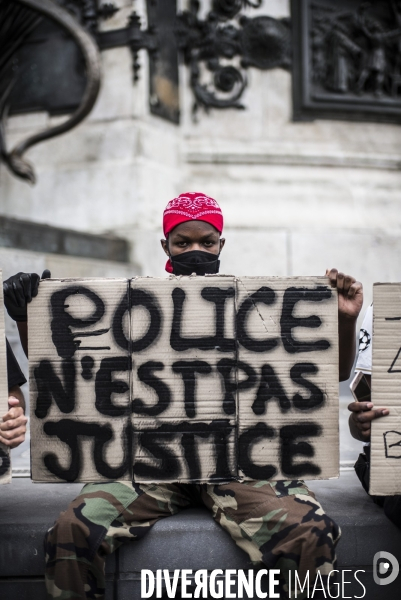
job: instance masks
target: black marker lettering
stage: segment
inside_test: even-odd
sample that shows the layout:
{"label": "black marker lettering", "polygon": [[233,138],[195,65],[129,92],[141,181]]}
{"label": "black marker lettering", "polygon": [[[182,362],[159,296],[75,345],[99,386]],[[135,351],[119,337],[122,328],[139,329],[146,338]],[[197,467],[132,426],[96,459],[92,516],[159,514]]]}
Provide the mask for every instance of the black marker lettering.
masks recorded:
{"label": "black marker lettering", "polygon": [[178,361],[172,364],[172,368],[174,372],[181,375],[184,383],[184,399],[186,415],[190,418],[194,418],[196,415],[196,373],[208,375],[213,370],[207,362],[195,360],[193,361]]}
{"label": "black marker lettering", "polygon": [[210,431],[205,431],[205,425],[202,423],[182,423],[185,427],[181,439],[181,443],[184,451],[184,455],[188,468],[190,480],[201,480],[201,473],[198,449],[195,440],[195,436],[203,438],[208,438],[210,434]]}
{"label": "black marker lettering", "polygon": [[129,386],[124,380],[113,380],[113,372],[129,371],[132,367],[131,357],[123,356],[105,358],[101,360],[100,368],[96,374],[95,385],[95,396],[96,398],[95,405],[98,411],[103,414],[114,417],[118,417],[129,413],[129,397],[127,400],[127,406],[118,406],[113,404],[111,398],[112,394],[123,394],[129,390]]}
{"label": "black marker lettering", "polygon": [[303,373],[315,374],[319,371],[318,367],[312,363],[298,363],[293,366],[290,371],[290,376],[293,381],[311,392],[308,398],[304,398],[301,394],[297,393],[293,396],[293,403],[295,407],[301,410],[306,410],[314,408],[324,403],[324,393],[318,386],[303,377]]}
{"label": "black marker lettering", "polygon": [[[247,318],[250,310],[255,309],[257,310],[257,304],[262,303],[266,305],[272,305],[275,301],[275,292],[270,288],[266,287],[262,287],[246,298],[242,303],[237,314],[237,338],[239,343],[245,348],[253,352],[266,352],[275,348],[278,342],[276,338],[272,338],[263,340],[257,340],[249,336],[246,329]],[[264,320],[260,317],[262,322]]]}
{"label": "black marker lettering", "polygon": [[79,346],[80,351],[81,350],[92,351],[105,351],[112,349],[108,346]]}
{"label": "black marker lettering", "polygon": [[285,412],[291,408],[291,404],[281,384],[279,379],[274,370],[269,364],[264,364],[261,369],[261,379],[258,391],[254,403],[253,401],[252,410],[257,415],[262,415],[266,413],[266,403],[270,400],[274,398],[278,400],[280,406],[281,412]]}
{"label": "black marker lettering", "polygon": [[151,416],[157,416],[166,410],[170,404],[171,400],[170,390],[167,384],[152,373],[155,371],[160,371],[164,370],[164,364],[161,362],[153,361],[149,361],[138,367],[138,376],[139,380],[154,390],[158,397],[158,403],[152,406],[148,406],[139,398],[135,398],[132,403],[132,412],[136,414],[145,414]]}
{"label": "black marker lettering", "polygon": [[[91,326],[100,320],[103,316],[105,311],[105,307],[101,298],[95,293],[89,289],[82,286],[69,286],[52,294],[50,301],[52,313],[51,329],[52,333],[52,340],[57,350],[59,356],[66,359],[72,358],[76,350],[79,348],[81,341],[74,339],[80,334],[72,334],[70,327],[83,328]],[[95,309],[92,315],[85,319],[78,319],[73,317],[67,312],[65,303],[68,297],[74,295],[83,295],[93,302]],[[89,337],[91,335],[89,331],[85,337]],[[96,335],[95,331],[92,335]]]}
{"label": "black marker lettering", "polygon": [[195,441],[196,436],[204,438],[213,437],[215,460],[215,472],[209,477],[209,481],[226,481],[233,478],[228,462],[228,439],[233,429],[228,419],[217,419],[208,424],[202,422],[198,423],[182,423],[177,426],[177,430],[181,430],[183,433],[181,441],[184,451],[184,455],[188,466],[189,476],[190,480],[199,480],[201,477],[199,458]]}
{"label": "black marker lettering", "polygon": [[201,295],[207,301],[215,303],[215,336],[210,339],[211,349],[215,348],[223,352],[235,352],[235,339],[225,338],[225,312],[226,300],[235,296],[235,289],[232,287],[226,289],[222,289],[215,287],[207,287],[202,290]]}
{"label": "black marker lettering", "polygon": [[251,456],[252,445],[258,440],[262,438],[270,439],[275,437],[275,430],[264,423],[256,423],[258,424],[246,430],[240,435],[239,439],[238,464],[244,475],[256,480],[268,480],[276,474],[277,470],[272,464],[268,465],[260,466],[252,463]]}
{"label": "black marker lettering", "polygon": [[[231,415],[236,413],[236,394],[237,390],[244,390],[252,388],[256,384],[257,378],[257,374],[253,367],[242,361],[238,361],[231,359],[225,358],[218,361],[217,368],[223,379],[225,394],[223,402],[223,409],[226,414]],[[241,381],[237,381],[239,369],[245,372],[247,378]],[[233,376],[231,375],[234,370]]]}
{"label": "black marker lettering", "polygon": [[283,473],[291,478],[298,478],[307,475],[318,475],[322,472],[319,466],[310,462],[306,462],[294,464],[293,460],[295,456],[300,455],[310,457],[314,457],[314,449],[312,445],[305,441],[295,442],[296,439],[302,437],[315,437],[321,435],[321,429],[319,425],[314,423],[306,423],[298,425],[290,425],[282,427],[280,431],[281,443],[281,468]]}
{"label": "black marker lettering", "polygon": [[94,366],[94,361],[92,357],[90,356],[85,356],[81,358],[81,364],[82,368],[81,375],[83,379],[88,380],[92,380],[93,376],[92,370]]}
{"label": "black marker lettering", "polygon": [[[156,299],[154,295],[146,291],[135,288],[131,288],[124,296],[114,315],[113,324],[113,333],[116,343],[125,350],[133,352],[140,352],[150,347],[157,338],[160,332],[162,323],[162,315]],[[143,306],[149,313],[150,321],[148,329],[143,337],[135,341],[131,341],[126,338],[123,328],[123,319],[126,311],[137,306]],[[131,315],[131,331],[135,331],[135,321],[134,314]]]}
{"label": "black marker lettering", "polygon": [[[401,372],[401,369],[393,368],[398,365],[396,364],[399,362],[399,358],[401,353],[401,348],[399,348],[396,355],[391,364],[390,367],[387,372],[392,373],[394,373]],[[387,319],[385,320],[389,320],[391,319]]]}
{"label": "black marker lettering", "polygon": [[316,328],[320,327],[322,321],[316,314],[308,317],[293,317],[293,311],[295,306],[299,301],[320,302],[329,299],[332,295],[331,289],[324,286],[318,286],[314,289],[300,288],[292,287],[287,289],[284,294],[282,313],[280,321],[281,329],[281,335],[285,350],[289,353],[320,351],[327,350],[330,346],[330,341],[323,339],[312,342],[300,342],[293,338],[292,331],[295,327]]}
{"label": "black marker lettering", "polygon": [[[161,329],[162,321],[161,313],[155,296],[146,291],[134,288],[135,289],[131,289],[130,296],[131,300],[130,303],[131,307],[143,306],[148,310],[150,318],[150,322],[147,333],[139,340],[132,341],[132,352],[140,352],[150,347],[159,335]],[[131,318],[131,331],[135,331],[135,312]]]}
{"label": "black marker lettering", "polygon": [[209,350],[216,349],[223,352],[233,352],[235,349],[235,339],[225,338],[224,334],[225,324],[225,303],[228,298],[234,297],[235,293],[234,288],[223,289],[210,287],[206,287],[202,290],[201,295],[205,300],[215,303],[215,335],[202,337],[190,338],[181,337],[181,327],[183,316],[183,309],[186,296],[185,291],[180,288],[175,288],[172,293],[174,309],[170,339],[170,345],[176,351],[183,351],[194,348],[202,350]]}
{"label": "black marker lettering", "polygon": [[104,448],[106,443],[114,439],[114,435],[113,432],[109,426],[101,426],[105,431],[95,437],[94,458],[95,466],[99,474],[105,478],[113,480],[121,478],[125,475],[130,468],[130,464],[132,463],[131,451],[132,445],[132,427],[129,420],[123,431],[121,438],[123,442],[123,459],[121,465],[116,467],[111,467],[104,459]]}
{"label": "black marker lettering", "polygon": [[73,359],[64,359],[62,362],[62,367],[64,383],[62,383],[57,375],[51,362],[47,360],[42,360],[38,367],[34,367],[34,374],[37,390],[37,397],[35,413],[36,417],[42,419],[46,416],[51,406],[53,397],[61,412],[66,413],[72,412],[75,406],[75,395],[76,367]]}
{"label": "black marker lettering", "polygon": [[216,466],[215,473],[210,478],[211,481],[220,481],[218,480],[226,481],[232,479],[233,477],[229,467],[228,458],[228,438],[234,426],[229,425],[229,420],[213,420],[210,426],[212,430],[214,441],[216,457]]}
{"label": "black marker lettering", "polygon": [[130,340],[126,338],[123,327],[123,321],[125,313],[130,310],[130,291],[129,288],[123,296],[114,314],[113,321],[112,330],[115,341],[122,349],[130,352],[131,349],[130,344]]}
{"label": "black marker lettering", "polygon": [[181,473],[181,469],[179,461],[173,452],[166,447],[167,443],[171,442],[172,438],[177,434],[170,431],[170,426],[163,425],[156,429],[149,431],[137,432],[138,438],[138,445],[144,448],[160,462],[160,467],[152,466],[140,461],[135,461],[133,467],[133,474],[143,478],[148,477],[160,481],[178,478]]}
{"label": "black marker lettering", "polygon": [[176,445],[176,436],[181,435],[181,443],[184,453],[184,457],[188,467],[188,478],[193,481],[201,479],[201,473],[199,457],[195,441],[196,437],[206,438],[213,437],[215,464],[215,472],[210,476],[209,481],[227,481],[234,478],[229,468],[228,453],[228,439],[234,428],[227,419],[217,419],[210,423],[198,422],[194,423],[188,422],[181,422],[177,424],[165,423],[154,430],[138,432],[139,444],[146,449],[156,458],[162,462],[159,468],[139,461],[134,462],[134,473],[142,477],[146,477],[158,480],[166,480],[176,478],[183,473],[179,460],[173,452],[166,447],[172,440]]}
{"label": "black marker lettering", "polygon": [[[63,419],[58,422],[53,422],[49,421],[44,424],[43,430],[49,436],[56,436],[63,442],[69,446],[71,453],[71,458],[70,467],[66,469],[62,468],[55,454],[49,453],[44,456],[44,464],[48,470],[59,478],[71,482],[75,481],[79,477],[82,467],[82,459],[81,450],[78,437],[95,437],[94,460],[96,469],[99,474],[110,479],[115,479],[120,478],[126,473],[128,466],[128,458],[129,454],[127,450],[124,451],[124,459],[121,467],[112,468],[103,460],[104,445],[108,442],[113,439],[113,431],[109,425],[101,425],[94,423],[85,423],[68,419]],[[124,437],[126,437],[124,446],[127,448],[129,441],[129,433],[126,428]]]}

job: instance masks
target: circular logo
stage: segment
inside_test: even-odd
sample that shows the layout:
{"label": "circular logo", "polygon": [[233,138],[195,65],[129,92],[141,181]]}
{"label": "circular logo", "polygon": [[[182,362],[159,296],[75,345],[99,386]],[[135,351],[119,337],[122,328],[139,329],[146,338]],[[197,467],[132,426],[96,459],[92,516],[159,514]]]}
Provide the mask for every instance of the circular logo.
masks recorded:
{"label": "circular logo", "polygon": [[371,336],[368,331],[364,330],[366,329],[361,329],[359,335],[359,352],[363,352],[367,350],[371,343]]}
{"label": "circular logo", "polygon": [[376,584],[381,585],[387,585],[395,581],[399,573],[399,564],[397,558],[389,552],[381,551],[374,554],[373,565],[373,577]]}

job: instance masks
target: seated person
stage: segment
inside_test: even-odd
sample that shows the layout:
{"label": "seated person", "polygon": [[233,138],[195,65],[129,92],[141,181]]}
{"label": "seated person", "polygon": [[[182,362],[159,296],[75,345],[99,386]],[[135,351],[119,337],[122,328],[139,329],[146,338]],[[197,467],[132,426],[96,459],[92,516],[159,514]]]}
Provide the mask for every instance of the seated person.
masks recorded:
{"label": "seated person", "polygon": [[[372,420],[386,416],[391,412],[386,408],[375,408],[369,397],[363,401],[355,401],[349,404],[348,409],[351,413],[349,419],[349,426],[351,434],[355,439],[365,442],[364,447],[364,453],[360,455],[355,465],[355,470],[366,492],[369,493],[370,449],[371,426]],[[365,315],[360,331],[358,356],[355,371],[364,373],[370,389],[371,383],[372,361],[373,305],[370,305]],[[401,496],[396,495],[394,496],[371,496],[374,502],[382,506],[387,517],[394,522],[397,526],[401,528]]]}
{"label": "seated person", "polygon": [[[27,418],[25,414],[25,400],[20,387],[27,382],[14,355],[8,340],[6,340],[7,348],[7,370],[9,394],[8,400],[9,410],[2,418],[0,424],[0,443],[12,448],[19,446],[25,439]],[[25,352],[27,355],[27,330],[26,326],[27,316],[26,303],[30,301],[32,297],[36,295],[39,283],[39,276],[35,274],[27,274],[19,273],[3,282],[4,304],[11,317],[17,322],[21,340]],[[42,274],[42,278],[51,277],[47,270]]]}
{"label": "seated person", "polygon": [[[0,424],[0,442],[10,448],[17,448],[25,439],[27,418],[25,414],[25,398],[20,388],[26,381],[8,341],[6,339],[7,350],[8,410],[2,417]],[[26,332],[27,310],[26,305],[37,293],[39,282],[39,275],[34,274],[19,278],[24,273],[19,273],[3,282],[4,304],[13,319],[23,328],[18,327],[22,345],[27,355],[27,341]],[[42,278],[50,277],[49,271],[44,271]]]}
{"label": "seated person", "polygon": [[8,340],[6,340],[7,348],[7,366],[8,388],[9,389],[8,400],[9,409],[5,415],[0,415],[0,442],[10,448],[14,448],[21,444],[25,438],[27,418],[25,415],[25,401],[20,386],[27,382],[13,353]]}
{"label": "seated person", "polygon": [[[121,482],[103,482],[85,485],[80,494],[61,515],[46,536],[46,584],[50,598],[69,598],[73,600],[104,597],[105,590],[104,569],[105,557],[126,541],[142,538],[157,520],[176,513],[192,505],[203,503],[211,512],[216,521],[248,555],[251,563],[257,567],[275,568],[281,571],[281,598],[288,598],[288,572],[297,569],[303,582],[308,571],[312,582],[318,570],[324,578],[336,567],[335,546],[340,536],[339,527],[324,512],[312,493],[302,481],[233,481],[223,484],[184,484],[178,483],[144,484]],[[223,228],[223,215],[216,201],[200,193],[186,193],[169,202],[164,212],[163,225],[165,238],[160,242],[168,258],[166,270],[179,276],[194,273],[201,275],[219,273],[219,258],[225,242],[221,236]],[[362,286],[352,278],[332,269],[328,274],[332,287],[338,289],[339,345],[339,369],[341,381],[348,379],[354,358],[356,320],[362,305]]]}

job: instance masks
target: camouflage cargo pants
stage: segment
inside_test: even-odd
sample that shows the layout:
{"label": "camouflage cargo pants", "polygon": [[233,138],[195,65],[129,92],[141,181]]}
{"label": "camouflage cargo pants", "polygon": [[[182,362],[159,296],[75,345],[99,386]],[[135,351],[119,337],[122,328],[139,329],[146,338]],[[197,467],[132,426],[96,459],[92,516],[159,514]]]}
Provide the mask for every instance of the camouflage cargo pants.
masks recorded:
{"label": "camouflage cargo pants", "polygon": [[125,541],[138,539],[145,535],[156,521],[195,504],[202,503],[211,511],[213,517],[230,535],[236,544],[247,553],[253,566],[280,569],[282,580],[282,598],[288,598],[286,582],[289,570],[297,570],[303,582],[308,570],[312,580],[318,569],[324,578],[335,566],[335,547],[340,535],[339,528],[324,512],[311,491],[300,481],[287,481],[273,482],[259,481],[219,485],[207,484],[133,484],[120,482],[85,485],[79,496],[73,501],[46,535],[46,583],[49,597],[64,600],[102,599],[104,592],[104,558]]}

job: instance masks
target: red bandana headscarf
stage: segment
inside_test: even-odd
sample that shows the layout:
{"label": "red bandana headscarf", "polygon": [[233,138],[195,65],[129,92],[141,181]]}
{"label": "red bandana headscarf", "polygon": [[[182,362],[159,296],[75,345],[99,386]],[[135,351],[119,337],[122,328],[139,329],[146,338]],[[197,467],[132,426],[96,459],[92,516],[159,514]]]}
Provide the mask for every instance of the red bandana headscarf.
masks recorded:
{"label": "red bandana headscarf", "polygon": [[[166,207],[163,214],[163,229],[165,237],[178,225],[181,223],[193,220],[199,220],[207,222],[216,228],[221,235],[223,228],[223,217],[222,212],[218,204],[213,198],[209,197],[204,194],[195,192],[188,192],[180,195],[169,202]],[[169,259],[166,264],[166,271],[172,274],[172,267]]]}

